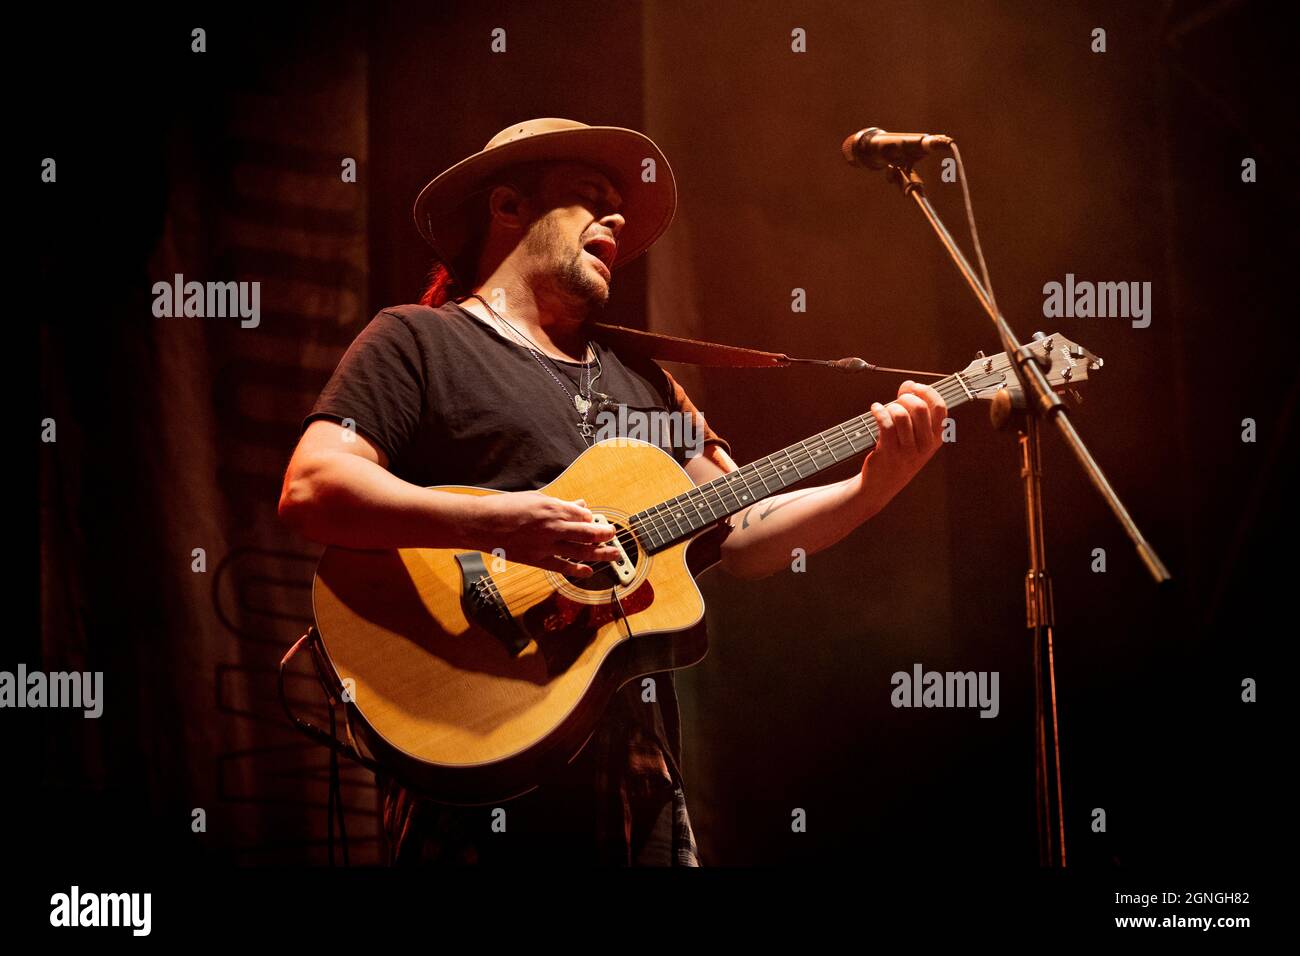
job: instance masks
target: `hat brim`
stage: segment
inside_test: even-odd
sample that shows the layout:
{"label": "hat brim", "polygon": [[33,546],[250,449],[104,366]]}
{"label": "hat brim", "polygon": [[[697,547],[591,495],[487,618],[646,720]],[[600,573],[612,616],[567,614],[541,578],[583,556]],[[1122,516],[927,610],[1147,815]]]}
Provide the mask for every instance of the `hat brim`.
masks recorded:
{"label": "hat brim", "polygon": [[[472,155],[441,173],[422,189],[413,208],[417,229],[452,272],[473,233],[473,217],[481,212],[472,200],[482,193],[488,179],[512,165],[543,161],[568,161],[584,163],[605,172],[624,200],[619,210],[626,221],[618,236],[618,250],[612,268],[619,268],[645,252],[666,231],[674,215],[677,200],[676,181],[668,161],[652,140],[635,130],[598,126],[556,130],[530,135]],[[654,160],[654,181],[642,180],[646,159]]]}

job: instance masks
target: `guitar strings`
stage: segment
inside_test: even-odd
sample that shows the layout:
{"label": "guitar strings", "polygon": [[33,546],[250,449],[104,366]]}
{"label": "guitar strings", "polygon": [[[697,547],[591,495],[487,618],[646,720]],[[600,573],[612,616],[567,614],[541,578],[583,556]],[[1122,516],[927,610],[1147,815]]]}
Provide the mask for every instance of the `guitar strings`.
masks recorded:
{"label": "guitar strings", "polygon": [[[681,515],[670,508],[667,501],[638,514],[645,516],[637,525],[670,538],[683,532],[680,522],[674,518],[672,523],[679,525],[675,532],[667,515],[672,514]],[[708,493],[713,492],[717,500],[731,514],[731,509],[726,503],[718,489],[735,482],[729,480],[734,478],[745,469],[740,469],[690,489],[677,497],[689,500],[694,494],[707,499]],[[761,480],[766,490],[766,477],[778,477],[779,470],[774,464],[775,453],[746,466]],[[822,439],[823,443],[829,447],[833,445],[836,450],[840,449],[846,441],[849,445],[850,455],[858,453],[866,449],[853,449],[852,440],[844,430],[844,424],[836,426],[842,432],[830,440]],[[950,403],[964,395],[964,391],[959,384],[949,382],[945,389],[949,394],[944,395],[946,401]],[[875,420],[862,416],[862,425],[871,435],[873,442],[878,441]],[[804,442],[802,457],[804,461],[815,463]],[[787,462],[793,462],[793,457],[787,454]],[[744,506],[736,498],[738,508]],[[750,480],[745,479],[746,487]],[[854,431],[855,436],[860,432]]]}
{"label": "guitar strings", "polygon": [[[634,530],[650,533],[671,540],[682,534],[690,534],[699,529],[692,527],[683,529],[680,519],[682,512],[673,510],[674,506],[664,503],[643,513],[641,519],[633,522]],[[722,497],[722,489],[730,491],[739,511],[742,500],[731,486],[737,473],[733,472],[692,489],[681,496],[689,504],[693,497],[709,503],[711,513],[714,505],[708,500],[711,493],[729,514],[733,512]],[[750,475],[740,475],[748,489],[752,478],[757,476],[769,493],[766,480],[768,476],[779,477],[779,471],[774,465],[775,455],[756,462],[749,468]],[[850,455],[866,450],[853,447],[853,441],[845,430],[844,425],[839,425],[840,435],[821,441],[837,460],[836,452],[848,444]],[[787,454],[787,464],[794,463],[797,471],[801,460],[814,464],[814,455],[809,453],[805,441],[802,454]],[[945,396],[951,403],[965,392],[950,382],[944,390],[950,393]],[[865,426],[874,443],[878,438],[875,421],[866,421]],[[615,536],[626,548],[628,535],[625,531]],[[608,566],[608,562],[592,562],[597,569]],[[503,572],[502,582],[511,574]],[[860,434],[860,429],[853,433],[854,437]]]}
{"label": "guitar strings", "polygon": [[[516,569],[509,568],[492,576],[493,584],[506,607],[513,613],[517,607],[533,604],[539,598],[557,589],[547,574],[558,573],[516,561]],[[638,541],[637,531],[652,532],[671,541],[676,537],[699,529],[683,532],[679,521],[677,531],[673,531],[668,518],[658,512],[666,506],[666,502],[639,514],[645,516],[631,527],[620,528],[615,537],[629,554],[635,549],[629,546]],[[949,376],[937,384],[937,389],[947,405],[969,397],[968,388],[957,377]],[[731,513],[715,484],[721,485],[738,472],[731,472],[689,490],[678,498],[688,498],[697,491],[707,502],[707,495],[712,489],[719,503]],[[847,444],[850,453],[841,462],[866,449],[854,449],[853,442],[840,424],[841,436],[821,440],[835,458],[835,451]],[[766,487],[765,478],[779,476],[771,455],[752,463],[752,471]],[[802,441],[803,453],[787,454],[787,459],[798,469],[801,459],[815,465],[814,457]],[[878,422],[864,415],[862,419],[873,445],[879,441]],[[613,566],[611,561],[590,562],[594,575],[574,580],[578,584]],[[996,374],[989,371],[978,376],[982,378]],[[980,383],[973,388],[984,388]],[[765,476],[764,467],[770,469]]]}
{"label": "guitar strings", "polygon": [[[555,588],[545,574],[552,572],[516,561],[517,568],[503,571],[493,575],[494,583],[505,602],[509,605],[517,603],[521,600],[529,601]],[[679,521],[677,532],[672,528],[667,517],[655,513],[666,507],[667,503],[663,503],[654,509],[641,513],[644,517],[631,528],[621,528],[614,537],[630,552],[629,545],[638,539],[635,531],[652,532],[671,541],[680,535],[692,533],[698,529],[683,532]],[[697,492],[706,500],[709,491],[714,491],[718,503],[732,513],[721,496],[721,492],[710,486],[724,484],[726,479],[736,476],[737,472],[731,472],[688,491],[681,496],[687,498]],[[967,395],[961,383],[950,377],[939,384],[939,391],[948,403]],[[867,449],[854,449],[852,441],[839,425],[842,434],[829,441],[821,439],[834,456],[835,450],[847,443],[850,450],[850,456]],[[768,475],[776,477],[778,472],[773,463],[773,456],[754,462],[751,469],[767,487],[763,467],[769,468]],[[540,577],[541,587],[524,592],[521,588],[509,586],[521,577],[534,579]],[[787,459],[794,463],[798,471],[799,457],[811,464],[816,462],[805,446],[801,454],[791,455],[787,452]],[[875,419],[868,419],[864,423],[874,445],[879,438]],[[613,566],[609,561],[590,563],[595,574]],[[506,598],[504,590],[509,590],[510,596]],[[580,582],[588,579],[575,579]],[[745,479],[747,488],[749,479]]]}

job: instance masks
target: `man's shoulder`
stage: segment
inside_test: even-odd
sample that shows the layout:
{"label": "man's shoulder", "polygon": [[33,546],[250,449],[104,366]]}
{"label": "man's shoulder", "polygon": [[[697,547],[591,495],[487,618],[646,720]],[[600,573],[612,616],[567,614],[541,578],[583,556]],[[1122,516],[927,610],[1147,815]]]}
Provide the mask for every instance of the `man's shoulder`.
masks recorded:
{"label": "man's shoulder", "polygon": [[361,334],[365,339],[390,341],[404,348],[417,347],[428,355],[443,349],[455,347],[458,341],[466,340],[470,331],[453,304],[448,304],[436,308],[417,304],[402,304],[386,307],[376,313]]}
{"label": "man's shoulder", "polygon": [[394,305],[381,309],[375,317],[388,316],[414,329],[427,328],[440,328],[459,315],[453,303],[449,302],[436,308],[413,303]]}

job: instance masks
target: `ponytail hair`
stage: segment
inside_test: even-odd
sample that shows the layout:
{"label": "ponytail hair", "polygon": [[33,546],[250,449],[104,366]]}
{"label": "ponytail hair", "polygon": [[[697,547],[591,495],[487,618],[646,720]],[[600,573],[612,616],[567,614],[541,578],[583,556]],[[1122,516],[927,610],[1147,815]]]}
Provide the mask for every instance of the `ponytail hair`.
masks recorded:
{"label": "ponytail hair", "polygon": [[469,294],[469,289],[462,289],[460,284],[441,260],[435,260],[428,278],[428,283],[419,300],[419,304],[432,308],[438,308],[451,299],[459,298]]}

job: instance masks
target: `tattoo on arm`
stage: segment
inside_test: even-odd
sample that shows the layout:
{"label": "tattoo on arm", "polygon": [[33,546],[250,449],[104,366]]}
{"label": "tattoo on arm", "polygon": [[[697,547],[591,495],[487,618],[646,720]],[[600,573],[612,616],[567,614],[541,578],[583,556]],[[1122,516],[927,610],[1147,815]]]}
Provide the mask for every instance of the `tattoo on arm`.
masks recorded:
{"label": "tattoo on arm", "polygon": [[[774,501],[770,503],[767,508],[758,515],[759,520],[764,519],[776,510],[809,495],[823,491],[824,487],[809,489],[802,493],[778,502]],[[741,528],[747,528],[749,523],[749,514],[756,506],[752,506],[743,513]]]}

